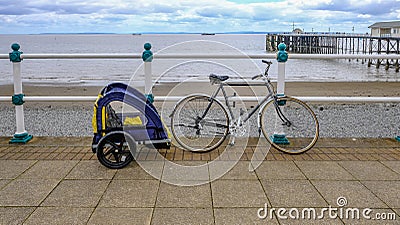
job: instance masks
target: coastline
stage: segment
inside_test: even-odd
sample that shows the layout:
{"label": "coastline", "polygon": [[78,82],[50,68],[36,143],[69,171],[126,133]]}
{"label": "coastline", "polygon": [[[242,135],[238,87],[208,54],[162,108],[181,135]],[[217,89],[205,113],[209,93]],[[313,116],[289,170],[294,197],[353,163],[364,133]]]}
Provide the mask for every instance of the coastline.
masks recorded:
{"label": "coastline", "polygon": [[[368,97],[372,96],[377,97],[396,97],[400,96],[400,82],[285,82],[285,91],[287,95],[298,96],[361,96]],[[91,86],[57,85],[52,86],[47,85],[23,84],[23,91],[26,96],[97,96],[100,91],[103,87],[97,86]],[[153,94],[156,96],[164,96],[170,94],[179,96],[196,93],[200,90],[204,93],[211,93],[217,87],[210,85],[210,82],[198,83],[177,83],[166,83],[158,84],[153,87]],[[13,85],[0,85],[0,96],[9,96],[13,95]],[[247,91],[248,87],[241,87],[237,89],[242,91],[242,95],[245,96],[252,95],[251,91]],[[260,94],[264,93],[265,87],[252,87],[256,94]]]}

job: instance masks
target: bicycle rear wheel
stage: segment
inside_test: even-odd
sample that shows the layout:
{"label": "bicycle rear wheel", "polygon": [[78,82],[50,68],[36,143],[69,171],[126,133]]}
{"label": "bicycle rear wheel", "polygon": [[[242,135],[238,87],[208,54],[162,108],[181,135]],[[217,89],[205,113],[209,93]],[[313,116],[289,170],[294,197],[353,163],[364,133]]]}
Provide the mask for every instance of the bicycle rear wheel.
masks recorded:
{"label": "bicycle rear wheel", "polygon": [[175,139],[181,146],[187,150],[197,152],[203,152],[213,150],[222,144],[229,132],[229,118],[227,112],[220,102],[208,96],[198,95],[189,96],[180,101],[175,107],[171,117],[171,130]]}
{"label": "bicycle rear wheel", "polygon": [[260,120],[260,126],[265,137],[274,147],[283,152],[291,154],[297,154],[305,152],[314,146],[319,136],[319,124],[316,115],[306,103],[294,98],[285,96],[286,97],[279,97],[275,100],[273,99],[264,105],[261,111]]}

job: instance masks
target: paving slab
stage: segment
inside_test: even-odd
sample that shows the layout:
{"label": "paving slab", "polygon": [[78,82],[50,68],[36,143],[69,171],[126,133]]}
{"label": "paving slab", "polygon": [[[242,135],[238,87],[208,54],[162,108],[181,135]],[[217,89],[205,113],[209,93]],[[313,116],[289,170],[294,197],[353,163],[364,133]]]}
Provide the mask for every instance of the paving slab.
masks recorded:
{"label": "paving slab", "polygon": [[397,173],[388,168],[380,162],[378,161],[342,161],[338,163],[342,166],[349,172],[357,179],[362,180],[400,180],[400,174]]}
{"label": "paving slab", "polygon": [[273,207],[326,207],[327,203],[308,180],[262,180],[262,184]]}
{"label": "paving slab", "polygon": [[[247,180],[258,180],[257,176],[255,172],[250,172],[249,169],[250,162],[248,161],[240,161],[235,164],[235,162],[227,161],[215,161],[209,166],[210,174],[210,178],[213,180],[217,179],[215,178],[221,179],[238,180],[236,179]],[[234,165],[233,167],[230,165]]]}
{"label": "paving slab", "polygon": [[0,191],[0,206],[38,206],[46,197],[60,181],[57,179],[17,179],[12,181]]}
{"label": "paving slab", "polygon": [[268,199],[264,192],[260,183],[258,180],[218,180],[211,183],[213,203],[213,207],[263,207],[265,203],[268,203]]}
{"label": "paving slab", "polygon": [[72,207],[95,207],[98,203],[101,197],[105,191],[110,181],[108,180],[63,180],[52,192],[40,206],[49,206]]}
{"label": "paving slab", "polygon": [[111,179],[115,176],[116,170],[109,169],[101,165],[98,161],[90,160],[83,160],[78,163],[67,176],[66,179]]}
{"label": "paving slab", "polygon": [[380,163],[382,163],[386,166],[390,168],[392,170],[399,174],[400,174],[400,162],[398,161],[383,161]]}
{"label": "paving slab", "polygon": [[152,180],[157,179],[154,177],[160,178],[162,174],[164,163],[163,161],[142,161],[138,162],[133,161],[126,167],[117,171],[114,178],[115,179],[139,180]]}
{"label": "paving slab", "polygon": [[10,179],[0,179],[0,190],[5,186],[13,180]]}
{"label": "paving slab", "polygon": [[200,185],[196,186],[178,186],[165,183],[161,182],[157,197],[156,207],[169,207],[171,208],[176,207],[191,208],[189,207],[202,208],[208,208],[212,207],[211,189],[209,184]]}
{"label": "paving slab", "polygon": [[17,177],[30,167],[35,163],[36,163],[36,160],[0,160],[0,179],[13,179]]}
{"label": "paving slab", "polygon": [[177,184],[188,186],[195,184],[200,184],[208,182],[210,178],[209,171],[209,166],[207,165],[207,161],[183,161],[175,162],[165,161],[165,163],[162,176],[162,180],[169,183],[180,181]]}
{"label": "paving slab", "polygon": [[256,169],[256,173],[259,179],[267,180],[268,179],[307,179],[304,175],[294,163],[293,161],[265,161]]}
{"label": "paving slab", "polygon": [[[398,142],[376,139],[371,140],[331,139],[322,139],[313,150],[305,154],[293,156],[271,150],[266,159],[254,173],[249,173],[249,160],[253,155],[254,147],[252,141],[237,165],[228,171],[225,166],[218,168],[210,165],[202,166],[211,160],[221,161],[223,165],[229,165],[238,154],[231,147],[228,155],[218,158],[218,151],[207,154],[188,154],[174,147],[170,150],[160,150],[159,153],[174,161],[175,165],[161,157],[154,156],[145,167],[159,177],[161,176],[168,181],[185,185],[204,183],[204,185],[189,187],[174,186],[155,179],[135,162],[120,170],[110,170],[101,165],[97,160],[84,160],[88,155],[96,159],[90,149],[91,138],[38,138],[24,145],[8,145],[8,137],[4,143],[0,143],[0,158],[5,160],[0,160],[0,224],[47,224],[75,224],[79,222],[91,224],[244,224],[344,224],[340,219],[302,220],[279,219],[265,220],[258,219],[257,210],[265,205],[285,208],[320,207],[337,206],[337,197],[346,197],[348,207],[370,208],[379,213],[396,212],[398,217],[396,222],[400,221],[399,190],[400,163],[394,160],[400,157]],[[347,224],[397,224],[390,221],[363,220],[342,220]],[[199,168],[188,173],[184,167]],[[215,174],[224,175],[211,183],[212,178],[217,178]],[[43,160],[49,156],[53,153],[52,160]]]}
{"label": "paving slab", "polygon": [[23,223],[26,219],[35,209],[35,207],[0,207],[0,224],[9,225],[16,225],[23,224]]}
{"label": "paving slab", "polygon": [[348,172],[336,162],[332,161],[295,161],[295,163],[305,175],[308,179],[321,180],[354,180],[355,178]]}
{"label": "paving slab", "polygon": [[358,181],[331,181],[313,180],[312,183],[322,195],[329,205],[333,207],[338,207],[339,198],[346,201],[343,201],[347,207],[351,207],[388,208],[388,206],[384,203],[362,184]]}
{"label": "paving slab", "polygon": [[272,216],[272,220],[267,214],[266,218],[263,218],[264,214],[261,213],[260,215],[262,218],[259,218],[258,213],[259,208],[214,208],[215,224],[218,225],[235,225],[250,224],[257,225],[266,224],[277,225],[279,224],[276,218]]}
{"label": "paving slab", "polygon": [[394,208],[400,208],[400,180],[396,181],[363,181],[362,183],[380,199],[388,205],[389,207]]}
{"label": "paving slab", "polygon": [[74,224],[78,225],[82,224],[86,224],[88,220],[94,209],[95,208],[82,208],[60,207],[38,207],[29,217],[24,224],[29,225],[34,225],[48,224],[57,225]]}
{"label": "paving slab", "polygon": [[155,180],[113,180],[110,184],[103,196],[99,204],[100,207],[154,207],[156,200],[157,193],[159,188],[159,181]]}
{"label": "paving slab", "polygon": [[210,225],[214,224],[213,212],[212,208],[155,208],[151,224],[158,225],[162,224],[165,225],[178,225],[199,224],[205,225],[210,224]]}
{"label": "paving slab", "polygon": [[100,207],[95,210],[87,224],[106,225],[130,225],[134,224],[141,225],[150,224],[151,219],[153,210],[152,208],[114,208],[116,207],[110,208],[104,208]]}
{"label": "paving slab", "polygon": [[79,161],[59,161],[45,160],[41,160],[36,163],[30,168],[21,175],[21,178],[40,179],[63,179],[71,170],[78,162]]}

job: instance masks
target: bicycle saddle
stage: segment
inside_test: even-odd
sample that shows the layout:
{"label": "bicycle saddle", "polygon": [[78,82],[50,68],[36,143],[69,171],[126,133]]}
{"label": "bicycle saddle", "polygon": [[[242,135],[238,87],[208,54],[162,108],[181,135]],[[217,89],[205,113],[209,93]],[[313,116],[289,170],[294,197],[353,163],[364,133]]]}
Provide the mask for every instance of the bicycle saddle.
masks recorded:
{"label": "bicycle saddle", "polygon": [[222,76],[214,74],[210,74],[209,77],[211,79],[215,79],[221,81],[225,81],[229,79],[229,76]]}

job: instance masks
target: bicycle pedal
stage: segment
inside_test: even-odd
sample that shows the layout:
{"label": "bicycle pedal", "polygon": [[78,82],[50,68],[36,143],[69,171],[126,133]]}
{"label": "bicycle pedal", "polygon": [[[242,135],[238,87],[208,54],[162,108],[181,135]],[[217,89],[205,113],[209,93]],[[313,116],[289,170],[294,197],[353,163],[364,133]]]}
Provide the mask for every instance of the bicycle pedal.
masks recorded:
{"label": "bicycle pedal", "polygon": [[234,135],[231,140],[228,144],[228,145],[233,146],[235,145],[235,141],[236,137]]}

